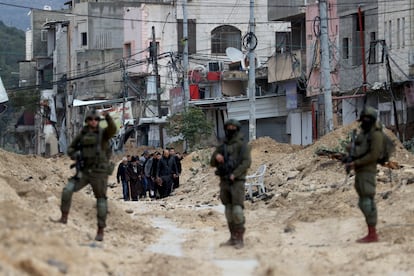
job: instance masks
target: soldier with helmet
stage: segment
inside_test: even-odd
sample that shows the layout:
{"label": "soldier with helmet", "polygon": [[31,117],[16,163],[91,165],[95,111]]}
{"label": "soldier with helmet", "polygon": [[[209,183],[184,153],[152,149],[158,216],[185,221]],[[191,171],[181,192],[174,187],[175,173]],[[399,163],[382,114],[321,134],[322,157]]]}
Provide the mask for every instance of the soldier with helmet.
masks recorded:
{"label": "soldier with helmet", "polygon": [[377,217],[377,210],[375,202],[376,186],[377,161],[381,153],[383,143],[382,126],[377,120],[377,110],[367,105],[362,111],[359,118],[360,126],[361,130],[358,134],[355,141],[355,152],[352,157],[352,162],[346,165],[355,170],[355,188],[359,198],[358,206],[364,215],[368,229],[368,234],[364,237],[356,241],[362,243],[378,242],[378,236],[376,231]]}
{"label": "soldier with helmet", "polygon": [[220,246],[233,246],[238,249],[244,246],[243,238],[245,231],[244,203],[245,197],[245,185],[246,175],[251,163],[251,149],[244,140],[242,133],[240,132],[241,124],[236,120],[230,119],[225,122],[224,128],[225,132],[225,139],[223,144],[217,147],[212,156],[210,161],[210,165],[217,168],[216,173],[220,178],[220,198],[225,208],[225,215],[230,233],[230,240],[220,244]]}
{"label": "soldier with helmet", "polygon": [[68,215],[71,205],[72,197],[73,193],[80,190],[89,184],[92,186],[93,192],[97,200],[97,212],[98,228],[95,240],[99,241],[103,241],[103,231],[106,225],[107,209],[107,189],[108,175],[112,173],[109,158],[110,158],[109,151],[110,151],[109,142],[116,132],[116,126],[109,113],[105,112],[102,113],[107,123],[107,127],[102,129],[99,125],[100,119],[100,113],[96,110],[91,110],[86,114],[85,121],[86,124],[81,131],[75,138],[70,145],[67,152],[70,157],[74,160],[81,160],[80,175],[70,178],[66,186],[63,188],[61,200],[61,210],[62,214],[59,222],[66,224],[68,219]]}

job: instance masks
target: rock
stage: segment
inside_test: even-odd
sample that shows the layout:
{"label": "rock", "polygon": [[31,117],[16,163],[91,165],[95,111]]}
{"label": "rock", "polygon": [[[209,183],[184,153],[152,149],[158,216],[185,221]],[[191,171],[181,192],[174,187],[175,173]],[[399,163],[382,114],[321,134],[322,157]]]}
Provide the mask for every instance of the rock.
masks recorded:
{"label": "rock", "polygon": [[56,267],[59,271],[60,273],[65,274],[68,272],[68,267],[65,263],[55,259],[48,259],[47,262],[50,266]]}
{"label": "rock", "polygon": [[293,225],[289,224],[285,226],[284,231],[286,233],[290,233],[295,231],[295,227]]}
{"label": "rock", "polygon": [[291,180],[296,178],[299,173],[299,171],[289,171],[287,175],[287,180]]}

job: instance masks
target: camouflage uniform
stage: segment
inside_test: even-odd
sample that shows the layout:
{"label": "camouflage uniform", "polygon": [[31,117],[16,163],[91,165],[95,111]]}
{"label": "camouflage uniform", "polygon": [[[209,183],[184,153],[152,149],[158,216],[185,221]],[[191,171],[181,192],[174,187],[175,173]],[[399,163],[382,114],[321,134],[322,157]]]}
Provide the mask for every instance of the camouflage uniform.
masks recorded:
{"label": "camouflage uniform", "polygon": [[[357,136],[355,142],[355,155],[353,158],[353,162],[355,173],[355,188],[359,197],[358,205],[365,217],[369,232],[372,238],[377,239],[375,227],[377,223],[377,210],[375,202],[376,184],[377,161],[380,156],[383,144],[382,127],[377,121],[377,114],[376,110],[370,107],[366,107],[361,113],[360,120],[361,122],[363,117],[371,117],[374,122],[370,129],[360,131]],[[358,240],[360,242],[368,242],[367,238]]]}
{"label": "camouflage uniform", "polygon": [[225,155],[225,151],[226,151],[231,161],[235,162],[235,167],[232,173],[234,176],[234,181],[229,180],[229,175],[220,175],[220,198],[225,208],[225,215],[231,235],[230,240],[222,245],[235,245],[240,242],[243,246],[243,235],[245,231],[245,218],[243,213],[245,196],[245,185],[246,175],[251,163],[251,151],[250,146],[245,143],[242,135],[239,131],[240,125],[237,121],[229,120],[225,126],[229,124],[234,124],[238,126],[238,130],[231,139],[226,139],[224,143],[216,149],[212,155],[210,163],[211,166],[219,168],[220,164],[216,160],[217,154]]}
{"label": "camouflage uniform", "polygon": [[[82,129],[80,134],[75,137],[68,149],[68,155],[75,159],[76,154],[81,154],[83,162],[79,177],[74,177],[70,178],[67,185],[63,188],[61,202],[61,206],[62,218],[66,216],[66,220],[70,209],[73,193],[79,191],[87,185],[91,184],[94,195],[97,200],[97,211],[98,229],[102,229],[106,227],[107,207],[107,199],[106,195],[109,170],[109,158],[108,154],[109,148],[109,141],[116,132],[116,126],[112,118],[108,115],[105,116],[108,126],[104,130],[98,126],[97,131],[90,131],[87,125]],[[66,223],[65,218],[61,222]]]}

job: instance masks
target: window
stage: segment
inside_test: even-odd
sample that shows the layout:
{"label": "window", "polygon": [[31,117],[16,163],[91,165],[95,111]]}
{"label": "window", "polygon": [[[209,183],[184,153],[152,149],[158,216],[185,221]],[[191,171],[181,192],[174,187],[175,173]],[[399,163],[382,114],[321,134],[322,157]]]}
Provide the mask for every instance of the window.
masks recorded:
{"label": "window", "polygon": [[86,32],[82,32],[81,35],[81,45],[83,46],[87,46],[87,34]]}
{"label": "window", "polygon": [[361,32],[365,32],[365,16],[363,12],[361,16],[362,25],[362,29],[361,30],[360,23],[360,22],[358,14],[354,14],[353,19],[354,29],[352,41],[352,65],[355,66],[360,66],[362,63],[362,58],[361,37]]}
{"label": "window", "polygon": [[[196,20],[194,19],[189,19],[187,24],[188,28],[188,53],[191,54],[195,54],[196,52],[196,44],[197,40],[196,39],[197,35],[196,30]],[[183,36],[183,20],[179,19],[178,21],[177,19],[177,40],[178,50],[181,54],[182,53],[184,49]]]}
{"label": "window", "polygon": [[241,31],[235,27],[227,25],[223,25],[216,28],[212,31],[211,36],[211,50],[212,54],[225,54],[228,47],[232,47],[241,50]]}
{"label": "window", "polygon": [[[365,15],[363,11],[361,14],[362,31],[365,31]],[[359,32],[361,31],[360,25],[359,18],[358,14],[356,14],[356,31]]]}
{"label": "window", "polygon": [[400,27],[402,26],[400,26],[401,22],[399,17],[397,20],[397,30],[396,34],[397,38],[396,39],[396,43],[397,45],[396,46],[398,50],[400,47],[400,31],[401,31]]}
{"label": "window", "polygon": [[347,38],[343,38],[342,43],[342,55],[343,59],[349,59],[349,38],[345,37]]}
{"label": "window", "polygon": [[405,26],[406,28],[405,23],[405,18],[402,18],[401,27],[401,47],[404,48],[405,46]]}
{"label": "window", "polygon": [[391,50],[392,46],[392,22],[391,19],[388,23],[388,34],[389,36],[388,41],[388,45]]}
{"label": "window", "polygon": [[279,53],[290,52],[291,50],[291,33],[289,32],[276,32],[276,52]]}
{"label": "window", "polygon": [[124,46],[124,57],[126,58],[131,57],[132,51],[131,47],[131,43],[125,43]]}
{"label": "window", "polygon": [[377,49],[376,45],[377,45],[375,42],[376,38],[376,34],[375,32],[371,32],[370,35],[370,47],[369,58],[368,62],[369,64],[373,64],[377,63]]}
{"label": "window", "polygon": [[47,37],[48,31],[46,30],[41,30],[41,34],[40,32],[41,36],[41,41],[43,42],[47,41]]}

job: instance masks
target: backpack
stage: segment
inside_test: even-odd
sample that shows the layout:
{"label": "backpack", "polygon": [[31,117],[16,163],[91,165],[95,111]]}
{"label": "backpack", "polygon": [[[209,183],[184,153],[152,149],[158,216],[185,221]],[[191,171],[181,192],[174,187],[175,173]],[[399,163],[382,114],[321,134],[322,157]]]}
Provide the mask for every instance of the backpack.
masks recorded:
{"label": "backpack", "polygon": [[377,164],[383,165],[390,160],[390,156],[395,152],[395,144],[393,140],[387,135],[386,135],[384,131],[381,131],[381,132],[383,136],[383,143],[381,152],[380,156],[377,161]]}

